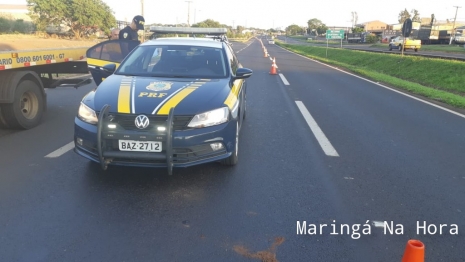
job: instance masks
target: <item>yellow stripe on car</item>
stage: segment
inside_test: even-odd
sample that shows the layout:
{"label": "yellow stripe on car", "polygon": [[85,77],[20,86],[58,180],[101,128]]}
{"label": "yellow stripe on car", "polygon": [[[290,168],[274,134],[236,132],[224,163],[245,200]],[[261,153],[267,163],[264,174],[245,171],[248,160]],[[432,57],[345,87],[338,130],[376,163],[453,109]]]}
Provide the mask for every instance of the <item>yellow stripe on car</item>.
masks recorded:
{"label": "yellow stripe on car", "polygon": [[131,80],[127,78],[123,78],[120,85],[118,97],[118,113],[130,113],[131,89]]}
{"label": "yellow stripe on car", "polygon": [[236,80],[229,94],[224,103],[225,104],[227,105],[230,110],[232,110],[234,106],[238,99],[238,95],[242,87],[243,80]]}
{"label": "yellow stripe on car", "polygon": [[196,87],[186,87],[186,88],[182,90],[179,92],[164,104],[160,109],[157,114],[160,115],[162,115],[169,114],[169,110],[173,107],[175,107],[186,97],[196,89],[198,88]]}
{"label": "yellow stripe on car", "polygon": [[203,81],[197,81],[192,83],[183,89],[178,92],[173,96],[166,101],[157,112],[158,115],[165,115],[169,114],[169,110],[174,107],[175,107],[184,99],[191,93],[196,89],[203,85],[204,84],[208,81],[210,80],[207,79],[200,79]]}

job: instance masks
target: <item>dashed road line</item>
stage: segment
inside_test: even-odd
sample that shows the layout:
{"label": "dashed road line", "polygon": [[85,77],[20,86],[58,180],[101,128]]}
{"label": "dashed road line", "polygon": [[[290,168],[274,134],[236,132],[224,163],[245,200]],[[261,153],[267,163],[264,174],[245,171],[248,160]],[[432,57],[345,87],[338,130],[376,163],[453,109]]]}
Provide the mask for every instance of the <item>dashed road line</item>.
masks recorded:
{"label": "dashed road line", "polygon": [[279,75],[285,86],[286,85],[290,85],[290,84],[283,74],[281,72]]}
{"label": "dashed road line", "polygon": [[307,123],[326,155],[330,156],[339,157],[339,155],[328,139],[309,112],[305,106],[301,101],[295,101],[298,107]]}
{"label": "dashed road line", "polygon": [[253,41],[248,44],[243,48],[236,52],[237,53],[238,53],[250,46],[254,41]]}
{"label": "dashed road line", "polygon": [[74,141],[73,141],[56,150],[45,156],[47,158],[55,158],[59,157],[69,151],[73,149],[74,147]]}

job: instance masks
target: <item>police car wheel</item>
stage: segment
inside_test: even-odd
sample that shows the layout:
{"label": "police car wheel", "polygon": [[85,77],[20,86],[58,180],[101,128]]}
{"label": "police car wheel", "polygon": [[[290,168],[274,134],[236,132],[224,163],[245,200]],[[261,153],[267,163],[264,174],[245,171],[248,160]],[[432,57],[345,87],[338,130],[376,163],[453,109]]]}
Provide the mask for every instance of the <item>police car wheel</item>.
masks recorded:
{"label": "police car wheel", "polygon": [[239,125],[239,121],[237,121],[236,124],[236,132],[235,143],[235,147],[230,157],[227,158],[221,161],[221,162],[223,165],[232,166],[237,164],[238,160],[238,153],[239,135],[239,129],[240,131]]}
{"label": "police car wheel", "polygon": [[15,91],[14,101],[10,104],[6,104],[2,106],[2,114],[6,123],[10,128],[21,129],[29,129],[38,125],[42,117],[45,105],[45,101],[39,86],[34,81],[28,80],[23,80],[17,87]]}

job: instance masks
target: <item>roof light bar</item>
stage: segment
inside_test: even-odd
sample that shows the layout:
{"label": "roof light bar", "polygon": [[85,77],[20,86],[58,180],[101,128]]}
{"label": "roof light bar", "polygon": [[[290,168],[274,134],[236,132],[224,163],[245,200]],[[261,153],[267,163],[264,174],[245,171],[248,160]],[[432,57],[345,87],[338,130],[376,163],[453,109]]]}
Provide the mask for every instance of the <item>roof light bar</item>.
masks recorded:
{"label": "roof light bar", "polygon": [[225,28],[209,28],[187,27],[170,27],[151,26],[150,31],[155,33],[176,34],[197,34],[218,35],[223,35],[227,33],[227,29]]}

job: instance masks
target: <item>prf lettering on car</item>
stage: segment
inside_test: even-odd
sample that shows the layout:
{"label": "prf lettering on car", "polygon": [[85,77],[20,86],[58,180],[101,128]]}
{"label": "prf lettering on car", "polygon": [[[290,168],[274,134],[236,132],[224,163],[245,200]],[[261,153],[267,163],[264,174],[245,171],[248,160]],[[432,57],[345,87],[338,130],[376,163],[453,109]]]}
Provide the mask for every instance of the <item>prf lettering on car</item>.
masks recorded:
{"label": "prf lettering on car", "polygon": [[167,95],[167,93],[163,93],[147,92],[139,92],[141,93],[137,96],[140,97],[146,97],[157,98],[161,98]]}

